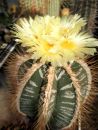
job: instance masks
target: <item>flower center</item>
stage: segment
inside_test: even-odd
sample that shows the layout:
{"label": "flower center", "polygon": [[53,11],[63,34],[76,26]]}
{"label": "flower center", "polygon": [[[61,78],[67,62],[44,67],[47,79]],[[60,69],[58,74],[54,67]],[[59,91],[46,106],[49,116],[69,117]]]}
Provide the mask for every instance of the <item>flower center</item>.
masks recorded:
{"label": "flower center", "polygon": [[70,40],[67,40],[63,41],[62,45],[61,43],[62,48],[66,49],[70,49],[73,50],[77,48],[77,45],[73,42]]}
{"label": "flower center", "polygon": [[50,43],[46,42],[45,47],[46,50],[48,51],[52,49],[54,45],[52,44],[48,44]]}

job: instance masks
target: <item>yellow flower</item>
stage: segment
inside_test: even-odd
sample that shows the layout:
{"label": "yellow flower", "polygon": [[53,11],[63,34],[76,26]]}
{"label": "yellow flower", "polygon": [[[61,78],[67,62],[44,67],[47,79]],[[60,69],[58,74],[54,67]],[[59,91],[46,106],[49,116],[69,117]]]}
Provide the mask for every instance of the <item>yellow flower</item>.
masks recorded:
{"label": "yellow flower", "polygon": [[51,62],[52,65],[57,66],[63,66],[64,63],[69,61],[74,60],[77,58],[82,58],[86,55],[93,55],[96,51],[95,46],[98,46],[97,40],[94,38],[93,38],[88,34],[81,31],[85,24],[85,20],[78,15],[77,14],[73,16],[68,16],[60,18],[61,17],[47,16],[42,16],[44,17],[36,16],[34,20],[30,17],[28,20],[24,18],[25,19],[20,19],[18,23],[14,25],[14,30],[13,32],[15,37],[18,38],[21,43],[23,47],[29,47],[28,52],[32,53],[32,58],[35,59],[40,59],[42,63],[43,62]]}
{"label": "yellow flower", "polygon": [[77,34],[81,29],[83,27],[86,25],[86,21],[82,18],[81,17],[80,15],[77,14],[73,15],[63,16],[61,22],[63,30],[65,30],[64,34],[65,32],[66,34],[66,29],[68,33],[69,31],[69,35],[73,33],[76,33]]}
{"label": "yellow flower", "polygon": [[84,58],[86,54],[87,55],[94,55],[95,51],[96,53],[96,48],[94,47],[98,46],[98,41],[94,38],[93,38],[89,35],[86,33],[77,33],[79,34],[74,34],[70,35],[66,38],[63,38],[60,42],[60,50],[62,50],[62,54],[64,59],[63,58],[63,62],[65,58],[67,62],[68,61],[74,60],[78,58]]}

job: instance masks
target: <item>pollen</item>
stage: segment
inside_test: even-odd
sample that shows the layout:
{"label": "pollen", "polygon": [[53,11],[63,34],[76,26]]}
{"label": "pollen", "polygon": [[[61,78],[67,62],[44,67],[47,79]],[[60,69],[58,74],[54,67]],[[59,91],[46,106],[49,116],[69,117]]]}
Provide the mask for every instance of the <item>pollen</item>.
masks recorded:
{"label": "pollen", "polygon": [[63,49],[66,49],[73,50],[77,48],[77,46],[74,42],[69,40],[65,40],[61,45]]}

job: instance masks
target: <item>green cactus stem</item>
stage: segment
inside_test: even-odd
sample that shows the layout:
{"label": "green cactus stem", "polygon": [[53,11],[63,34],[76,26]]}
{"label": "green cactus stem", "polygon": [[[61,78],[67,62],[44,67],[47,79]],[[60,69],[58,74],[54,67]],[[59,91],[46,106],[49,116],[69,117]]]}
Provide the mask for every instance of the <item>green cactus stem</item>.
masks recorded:
{"label": "green cactus stem", "polygon": [[50,15],[53,16],[51,15],[55,16],[59,16],[60,12],[60,0],[50,0],[48,7],[48,12],[46,13]]}
{"label": "green cactus stem", "polygon": [[[36,130],[44,130],[50,128],[50,130],[67,130],[74,129],[75,123],[76,125],[77,120],[77,118],[79,122],[81,118],[80,112],[81,114],[81,109],[83,105],[86,101],[90,92],[91,86],[91,74],[87,64],[82,61],[73,61],[72,63],[68,63],[65,67],[59,67],[55,68],[53,67],[49,64],[44,65],[40,63],[39,62],[39,61],[32,63],[29,55],[25,54],[27,55],[21,56],[17,55],[8,62],[7,69],[9,79],[9,85],[10,93],[9,91],[10,103],[11,103],[10,108],[13,112],[13,113],[17,114],[17,118],[19,117],[22,121],[24,116],[28,116],[33,119],[31,127],[35,129]],[[14,66],[10,72],[10,68],[14,63]],[[22,74],[21,80],[18,80],[19,76]],[[22,73],[21,73],[23,69],[26,70],[24,74]],[[13,77],[13,75],[17,70],[17,74]],[[31,61],[32,65],[28,67],[28,63],[29,65]],[[16,66],[18,65],[19,67]],[[17,83],[16,81],[17,78]]]}
{"label": "green cactus stem", "polygon": [[20,6],[22,10],[22,12],[27,12],[25,11],[33,13],[37,14],[35,13],[42,14],[46,14],[51,15],[58,16],[60,11],[60,0],[19,0]]}

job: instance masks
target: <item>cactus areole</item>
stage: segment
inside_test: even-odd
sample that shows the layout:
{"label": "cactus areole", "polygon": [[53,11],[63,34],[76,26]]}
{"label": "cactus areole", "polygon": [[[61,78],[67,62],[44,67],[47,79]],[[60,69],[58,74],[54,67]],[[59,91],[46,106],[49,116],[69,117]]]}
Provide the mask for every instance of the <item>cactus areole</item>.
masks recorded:
{"label": "cactus areole", "polygon": [[[98,46],[98,41],[90,35],[82,30],[86,24],[85,20],[76,14],[77,15],[71,15],[62,17],[48,16],[47,15],[42,17],[37,16],[33,20],[30,16],[29,20],[24,18],[19,20],[14,26],[13,31],[12,31],[16,40],[18,39],[18,42],[21,43],[21,46],[27,48],[26,50],[29,57],[22,56],[18,57],[17,64],[18,68],[17,69],[17,76],[16,74],[17,80],[16,85],[19,90],[16,94],[16,108],[19,113],[27,115],[33,119],[32,126],[37,130],[42,130],[46,129],[55,130],[70,130],[78,119],[79,127],[81,127],[81,107],[88,97],[91,89],[92,78],[90,70],[88,66],[84,61],[88,55],[93,55],[96,51],[96,46]],[[31,64],[31,65],[20,79],[19,77],[24,69],[24,67],[27,63]]]}

